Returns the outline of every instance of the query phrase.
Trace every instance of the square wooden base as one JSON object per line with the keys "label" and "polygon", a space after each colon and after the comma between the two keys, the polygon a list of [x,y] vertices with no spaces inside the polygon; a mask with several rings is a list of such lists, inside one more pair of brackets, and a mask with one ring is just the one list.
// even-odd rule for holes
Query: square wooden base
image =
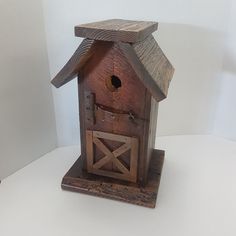
{"label": "square wooden base", "polygon": [[161,174],[164,161],[164,151],[154,149],[152,157],[148,177],[148,181],[146,187],[139,186],[138,184],[114,179],[108,177],[104,177],[88,173],[82,169],[82,163],[81,158],[78,159],[64,177],[61,185],[62,189],[74,191],[88,194],[111,199],[118,200],[138,205],[147,207],[154,208],[156,204],[156,200],[161,177]]}

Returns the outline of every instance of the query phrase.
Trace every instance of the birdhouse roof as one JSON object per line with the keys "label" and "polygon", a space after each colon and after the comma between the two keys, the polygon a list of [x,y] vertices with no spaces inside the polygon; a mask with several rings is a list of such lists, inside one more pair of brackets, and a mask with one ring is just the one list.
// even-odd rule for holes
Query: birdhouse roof
{"label": "birdhouse roof", "polygon": [[80,24],[82,25],[75,26],[75,35],[79,37],[94,39],[98,40],[111,41],[115,41],[115,42],[119,41],[133,43],[140,41],[144,39],[153,32],[157,30],[158,26],[158,22],[144,21],[136,21],[117,19],[111,19],[113,20],[108,20],[97,22],[85,24]]}
{"label": "birdhouse roof", "polygon": [[137,76],[157,101],[160,101],[167,97],[168,88],[174,72],[174,68],[166,57],[154,38],[151,33],[157,29],[157,23],[153,22],[139,21],[115,20],[104,21],[76,26],[75,31],[76,36],[85,37],[85,38],[70,59],[62,69],[55,77],[52,81],[52,83],[56,88],[60,87],[79,75],[81,70],[86,63],[96,52],[96,47],[99,41],[99,40],[116,42],[135,72]]}

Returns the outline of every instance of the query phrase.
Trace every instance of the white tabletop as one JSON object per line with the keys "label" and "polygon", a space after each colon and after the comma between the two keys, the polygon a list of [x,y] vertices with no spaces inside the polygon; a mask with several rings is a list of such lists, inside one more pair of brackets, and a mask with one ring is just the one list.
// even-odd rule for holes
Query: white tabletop
{"label": "white tabletop", "polygon": [[156,142],[158,149],[166,149],[166,155],[156,209],[151,209],[111,200],[61,190],[60,183],[63,176],[77,158],[79,151],[79,147],[71,147],[59,148],[41,158],[2,181],[0,185],[0,236],[7,236],[84,236],[91,235],[112,236],[137,235],[180,236],[236,236],[236,143],[212,136],[173,136],[158,138]]}

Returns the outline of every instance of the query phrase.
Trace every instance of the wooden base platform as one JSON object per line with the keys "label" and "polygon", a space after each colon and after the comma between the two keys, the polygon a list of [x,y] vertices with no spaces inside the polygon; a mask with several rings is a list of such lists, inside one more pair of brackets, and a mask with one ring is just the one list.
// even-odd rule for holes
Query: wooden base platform
{"label": "wooden base platform", "polygon": [[161,150],[154,150],[150,165],[150,168],[148,178],[148,182],[146,186],[142,187],[137,184],[105,177],[100,176],[88,173],[82,169],[82,163],[81,158],[78,159],[64,177],[61,185],[62,189],[74,191],[88,194],[101,197],[122,201],[138,205],[147,207],[154,208],[156,204],[156,200],[161,177],[162,167],[163,167],[164,159],[165,152]]}

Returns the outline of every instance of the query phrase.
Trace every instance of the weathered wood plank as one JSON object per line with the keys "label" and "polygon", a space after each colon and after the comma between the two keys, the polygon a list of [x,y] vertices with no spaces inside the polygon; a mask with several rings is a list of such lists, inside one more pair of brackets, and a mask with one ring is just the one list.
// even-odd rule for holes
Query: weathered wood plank
{"label": "weathered wood plank", "polygon": [[124,142],[128,144],[130,143],[130,137],[125,137],[127,136],[120,135],[109,133],[98,131],[93,131],[93,136],[96,137],[106,139],[112,140],[120,142]]}
{"label": "weathered wood plank", "polygon": [[99,169],[103,166],[108,162],[111,160],[111,156],[106,156],[104,157],[94,164],[93,167],[95,169]]}
{"label": "weathered wood plank", "polygon": [[[113,162],[116,166],[122,173],[127,175],[128,177],[130,175],[129,171],[117,158],[113,156],[112,159]],[[130,179],[130,177],[126,178],[129,179]]]}
{"label": "weathered wood plank", "polygon": [[93,141],[96,145],[102,152],[108,156],[110,156],[112,158],[113,156],[110,150],[103,144],[101,140],[100,140],[94,136],[93,137]]}
{"label": "weathered wood plank", "polygon": [[138,139],[134,138],[132,138],[131,141],[131,148],[130,165],[130,174],[131,178],[135,183],[137,179],[138,158]]}
{"label": "weathered wood plank", "polygon": [[[118,135],[111,134],[102,132],[97,131],[93,131],[87,130],[86,133],[86,142],[87,148],[86,146],[87,154],[86,152],[87,158],[87,169],[89,173],[98,174],[112,177],[130,181],[135,182],[137,181],[137,172],[138,150],[138,139],[133,137],[129,137]],[[118,138],[119,143],[122,137],[124,142],[128,140],[126,139],[130,139],[128,142],[118,147],[112,152],[99,138],[103,139],[105,136],[107,139],[107,134],[109,137],[109,139],[114,140],[111,138]],[[129,158],[130,160],[130,165],[134,166],[127,166],[121,159],[122,154],[126,153],[131,148],[131,153]],[[91,144],[95,144],[96,146],[105,156],[96,162],[96,158],[92,155],[96,154],[92,148],[96,147]],[[109,162],[113,163],[116,168],[109,170],[100,169]],[[111,174],[115,172],[115,175]]]}
{"label": "weathered wood plank", "polygon": [[135,50],[134,50],[133,46],[127,43],[125,43],[119,42],[118,44],[123,53],[128,60],[133,69],[136,73],[138,78],[140,79],[143,84],[149,91],[156,100],[159,101],[164,100],[162,99],[166,98],[165,94],[164,94],[156,83],[150,75],[146,68],[145,68],[140,60],[137,55]]}
{"label": "weathered wood plank", "polygon": [[139,150],[138,169],[138,180],[143,187],[146,183],[146,181],[144,177],[145,176],[146,164],[147,155],[147,151],[149,136],[150,115],[151,107],[151,102],[152,96],[150,92],[149,92],[147,88],[145,92],[144,103],[145,103],[144,118],[147,122],[144,122],[143,125],[143,132],[141,138],[139,138]]}
{"label": "weathered wood plank", "polygon": [[152,35],[149,35],[144,41],[136,43],[132,45],[137,56],[140,61],[145,69],[146,69],[149,75],[149,79],[152,79],[156,84],[164,95],[167,96],[167,94],[170,82],[173,76],[174,70],[173,66],[171,64],[161,49]]}
{"label": "weathered wood plank", "polygon": [[54,86],[58,88],[65,84],[77,76],[80,70],[87,61],[93,54],[94,52],[91,48],[94,42],[94,40],[88,39],[84,39],[78,48],[67,63],[65,65],[62,69],[54,78],[51,82]]}
{"label": "weathered wood plank", "polygon": [[92,131],[87,130],[86,133],[86,149],[87,159],[86,157],[87,161],[87,165],[88,171],[91,171],[92,170],[93,162],[93,158],[94,154],[93,149],[93,138]]}
{"label": "weathered wood plank", "polygon": [[158,106],[159,104],[154,100],[156,99],[152,98],[151,101],[150,120],[149,127],[148,131],[149,137],[147,140],[146,160],[145,162],[144,169],[143,178],[144,176],[144,182],[146,183],[148,175],[149,167],[152,155],[152,153],[155,148],[156,130],[157,124]]}
{"label": "weathered wood plank", "polygon": [[121,155],[130,149],[132,147],[128,144],[126,143],[124,144],[114,151],[112,152],[115,157],[117,157]]}
{"label": "weathered wood plank", "polygon": [[[127,59],[140,80],[158,102],[166,98],[170,82],[173,76],[174,70],[173,66],[170,63],[155,40],[152,35],[151,35],[144,40],[133,44],[118,42],[119,47]],[[88,39],[85,39],[81,44],[69,61],[67,63],[51,82],[54,86],[59,87],[65,84],[81,73],[81,70],[86,63],[97,51],[98,47],[102,47],[105,49],[104,53],[104,57],[108,51],[113,47],[113,45],[105,42]]]}
{"label": "weathered wood plank", "polygon": [[94,171],[93,169],[93,174],[99,175],[107,177],[111,177],[111,178],[123,180],[127,181],[127,178],[129,178],[129,176],[125,174],[121,173],[114,172],[110,171],[106,171],[99,169],[95,169]]}
{"label": "weathered wood plank", "polygon": [[115,41],[115,42],[119,41],[132,43],[137,42],[143,40],[152,33],[157,30],[158,24],[157,22],[145,21],[136,21],[116,19],[109,20],[79,25],[75,27],[75,36],[99,40],[111,41]]}
{"label": "weathered wood plank", "polygon": [[[126,144],[123,145],[111,153],[115,156],[113,157],[117,157],[121,155],[125,152],[129,150],[130,149],[130,145]],[[105,156],[93,165],[93,168],[98,169],[102,167],[104,165],[111,160],[111,156]]]}
{"label": "weathered wood plank", "polygon": [[158,150],[154,150],[153,155],[151,161],[150,170],[148,174],[148,179],[147,183],[145,187],[140,187],[139,183],[133,183],[125,181],[100,176],[86,173],[82,167],[81,158],[79,158],[68,172],[64,177],[61,185],[62,189],[74,191],[83,193],[122,201],[142,206],[153,208],[155,207],[161,176],[162,168],[164,160],[164,151]]}
{"label": "weathered wood plank", "polygon": [[95,122],[95,95],[89,91],[84,91],[84,103],[85,111],[86,121],[89,125],[93,125]]}

